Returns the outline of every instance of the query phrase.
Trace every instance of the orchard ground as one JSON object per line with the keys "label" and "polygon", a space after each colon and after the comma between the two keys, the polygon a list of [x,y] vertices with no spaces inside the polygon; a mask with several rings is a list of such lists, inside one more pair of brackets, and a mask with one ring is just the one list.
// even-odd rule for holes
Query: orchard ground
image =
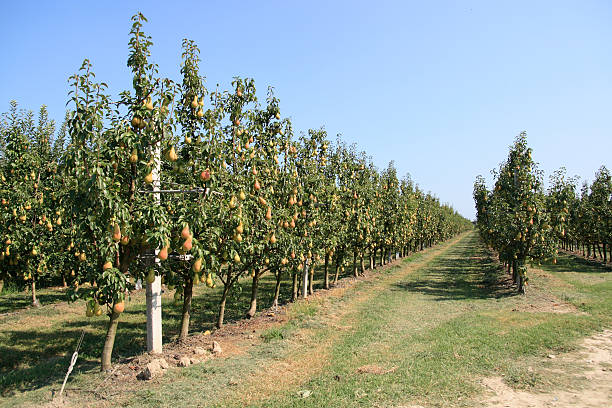
{"label": "orchard ground", "polygon": [[[106,322],[104,317],[85,319],[84,304],[57,303],[0,316],[0,405],[5,406],[38,406],[52,402],[53,392],[57,392],[81,330],[86,332],[79,362],[67,387],[66,406],[263,406],[270,407],[313,406],[435,407],[450,406],[608,406],[612,404],[612,331],[612,273],[603,266],[587,262],[567,253],[560,256],[558,264],[531,267],[527,296],[516,295],[507,276],[473,231],[356,279],[346,278],[335,288],[283,307],[277,314],[266,311],[253,321],[239,321],[209,335],[200,334],[211,327],[219,293],[199,287],[194,301],[193,334],[185,345],[169,345],[168,360],[175,354],[189,354],[195,346],[219,341],[224,353],[183,369],[171,366],[164,375],[147,382],[136,379],[138,364],[149,356],[137,354],[144,348],[144,294],[134,295],[119,327],[114,357],[116,371],[111,375],[99,373],[96,361]],[[166,294],[164,324],[167,343],[177,336],[181,307],[170,305],[170,294]],[[248,305],[248,281],[244,281],[242,291],[236,291],[228,311],[232,320],[239,320]],[[261,299],[261,304],[269,304],[270,299]]]}

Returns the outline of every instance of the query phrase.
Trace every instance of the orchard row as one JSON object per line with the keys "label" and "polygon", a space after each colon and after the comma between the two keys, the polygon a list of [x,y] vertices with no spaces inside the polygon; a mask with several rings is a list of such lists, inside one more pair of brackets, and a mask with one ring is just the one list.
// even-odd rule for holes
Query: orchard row
{"label": "orchard row", "polygon": [[577,193],[576,180],[566,177],[564,168],[558,171],[551,177],[549,190],[544,190],[542,172],[537,169],[532,157],[532,150],[527,146],[525,133],[521,133],[516,139],[507,158],[494,173],[495,182],[493,191],[487,190],[484,179],[478,176],[474,186],[474,196],[477,212],[477,224],[484,241],[499,253],[500,260],[511,270],[519,291],[523,293],[528,282],[526,262],[538,262],[549,259],[555,264],[559,248],[570,249],[581,249],[587,254],[600,255],[605,263],[612,239],[612,180],[609,171],[603,166],[599,169],[592,184],[584,183],[579,197]]}
{"label": "orchard row", "polygon": [[57,135],[43,108],[37,126],[32,114],[24,114],[13,104],[3,123],[1,168],[2,280],[28,280],[34,292],[36,282],[60,276],[72,286],[71,299],[87,298],[88,315],[109,314],[108,333],[102,356],[102,369],[109,369],[116,328],[128,294],[139,279],[150,284],[159,278],[183,305],[182,339],[188,332],[193,284],[224,285],[216,326],[223,325],[226,297],[240,278],[252,277],[252,301],[247,316],[256,314],[259,278],[266,272],[277,276],[276,301],[283,274],[292,276],[294,299],[303,274],[311,274],[308,290],[312,291],[313,268],[323,268],[325,289],[349,266],[355,276],[375,265],[444,240],[471,227],[470,222],[432,196],[421,191],[407,178],[399,180],[393,164],[379,172],[368,156],[339,140],[332,144],[323,129],[295,136],[289,119],[282,118],[278,99],[269,91],[265,103],[258,102],[254,80],[235,78],[230,91],[208,90],[199,71],[199,50],[192,41],[184,40],[180,82],[159,77],[157,66],[149,62],[151,39],[142,31],[143,15],[135,15],[130,37],[128,65],[133,74],[133,88],[114,99],[106,93],[107,85],[96,81],[90,62],[86,60],[78,73],[71,78],[70,111]]}

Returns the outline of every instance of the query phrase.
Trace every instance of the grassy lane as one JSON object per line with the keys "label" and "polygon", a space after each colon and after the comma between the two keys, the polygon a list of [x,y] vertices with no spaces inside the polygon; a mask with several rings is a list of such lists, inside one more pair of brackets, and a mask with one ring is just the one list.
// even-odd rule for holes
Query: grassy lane
{"label": "grassy lane", "polygon": [[[612,273],[602,267],[587,265],[579,258],[563,254],[556,265],[545,265],[529,270],[532,277],[527,296],[518,296],[507,284],[504,273],[472,232],[439,246],[414,255],[355,284],[290,305],[288,312],[290,319],[284,324],[262,329],[233,346],[242,351],[225,358],[218,358],[183,369],[173,369],[154,382],[133,382],[104,388],[97,394],[72,394],[73,405],[110,406],[292,407],[401,406],[416,404],[427,406],[479,406],[485,388],[479,382],[484,377],[502,377],[510,387],[540,390],[581,388],[582,384],[561,373],[579,368],[560,366],[545,356],[573,350],[582,337],[612,325]],[[34,405],[49,399],[48,386],[33,393],[15,393],[6,405]],[[99,374],[85,373],[76,376],[69,385],[76,390],[97,388],[102,378]]]}
{"label": "grassy lane", "polygon": [[436,249],[419,260],[408,261],[372,282],[365,282],[350,293],[351,297],[322,301],[318,304],[297,304],[299,320],[280,330],[276,340],[253,349],[245,355],[183,370],[172,380],[139,392],[129,401],[133,405],[170,406],[177,398],[187,405],[210,406],[320,407],[425,405],[430,406],[477,406],[483,388],[478,379],[489,375],[503,376],[512,387],[567,387],[563,376],[543,368],[535,370],[531,367],[545,355],[572,349],[579,338],[611,324],[610,289],[612,278],[603,271],[596,271],[585,277],[570,258],[560,264],[578,271],[568,274],[556,266],[537,272],[527,297],[516,296],[512,290],[497,284],[502,273],[473,233],[453,243]]}

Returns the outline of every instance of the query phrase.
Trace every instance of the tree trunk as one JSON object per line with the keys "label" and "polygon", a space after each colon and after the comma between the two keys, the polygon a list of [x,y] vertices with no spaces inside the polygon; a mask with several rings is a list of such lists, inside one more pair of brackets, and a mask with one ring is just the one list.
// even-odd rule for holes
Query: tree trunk
{"label": "tree trunk", "polygon": [[224,284],[224,287],[220,304],[218,317],[216,325],[217,328],[221,328],[223,326],[224,322],[224,315],[226,302],[229,291],[229,285],[231,277],[228,277],[228,279],[227,284]]}
{"label": "tree trunk", "polygon": [[0,279],[0,295],[2,292],[4,284],[4,280],[2,279]]}
{"label": "tree trunk", "polygon": [[525,294],[526,292],[526,288],[523,275],[519,275],[518,292],[521,294]]}
{"label": "tree trunk", "polygon": [[184,294],[184,299],[183,303],[181,325],[181,329],[179,337],[179,341],[186,340],[189,331],[190,317],[190,312],[192,299],[193,289],[193,278],[189,277],[185,282],[183,294]]}
{"label": "tree trunk", "polygon": [[335,270],[335,274],[333,284],[335,285],[337,282],[339,277],[340,263],[340,258],[339,254],[336,255]]}
{"label": "tree trunk", "polygon": [[309,295],[312,295],[314,293],[313,286],[315,267],[315,260],[313,256],[310,263],[309,273],[308,292]]}
{"label": "tree trunk", "polygon": [[604,263],[608,262],[607,261],[607,255],[606,251],[607,249],[605,241],[603,244],[603,255]]}
{"label": "tree trunk", "polygon": [[371,270],[375,269],[374,262],[374,258],[371,252],[369,255],[369,269]]}
{"label": "tree trunk", "polygon": [[257,308],[257,301],[258,285],[260,276],[259,275],[259,271],[255,271],[255,273],[252,279],[251,296],[250,307],[247,312],[246,315],[247,318],[251,318],[255,316]]}
{"label": "tree trunk", "polygon": [[62,280],[62,285],[65,289],[67,287],[67,283],[65,274],[63,273],[61,274]]}
{"label": "tree trunk", "polygon": [[597,259],[596,248],[596,247],[595,243],[592,244],[593,250],[593,259]]}
{"label": "tree trunk", "polygon": [[383,246],[381,249],[380,247],[380,265],[383,266],[385,265],[385,250]]}
{"label": "tree trunk", "polygon": [[597,245],[597,249],[599,254],[599,258],[601,259],[603,258],[602,254],[602,250],[600,245],[599,244],[598,242]]}
{"label": "tree trunk", "polygon": [[282,274],[282,270],[279,269],[276,273],[276,277],[275,292],[273,303],[273,307],[278,307],[278,303],[279,299],[281,282]]}
{"label": "tree trunk", "polygon": [[587,258],[590,258],[591,256],[591,247],[590,243],[588,243],[586,244],[587,252]]}
{"label": "tree trunk", "polygon": [[365,273],[364,256],[362,252],[360,255],[360,274],[362,275],[366,274]]}
{"label": "tree trunk", "polygon": [[356,277],[358,276],[357,263],[357,251],[355,248],[353,251],[353,276]]}
{"label": "tree trunk", "polygon": [[515,269],[516,268],[517,281],[518,292],[521,294],[525,294],[526,290],[525,280],[526,276],[526,269],[525,260],[523,259],[519,259],[514,262]]}
{"label": "tree trunk", "polygon": [[329,264],[329,258],[330,258],[328,253],[325,254],[324,267],[324,287],[325,289],[329,289],[329,272],[328,268]]}
{"label": "tree trunk", "polygon": [[36,307],[40,307],[40,303],[36,296],[36,284],[34,278],[31,283],[32,297],[32,306]]}
{"label": "tree trunk", "polygon": [[109,322],[105,342],[103,348],[101,360],[101,371],[109,371],[112,367],[111,361],[112,359],[112,354],[120,313],[111,312],[109,318]]}
{"label": "tree trunk", "polygon": [[292,289],[292,301],[296,301],[298,297],[298,275],[297,271],[294,270],[292,273],[293,282],[291,283],[293,284]]}
{"label": "tree trunk", "polygon": [[373,253],[373,269],[376,269],[378,265],[377,264],[377,255],[378,249],[376,248],[374,248]]}

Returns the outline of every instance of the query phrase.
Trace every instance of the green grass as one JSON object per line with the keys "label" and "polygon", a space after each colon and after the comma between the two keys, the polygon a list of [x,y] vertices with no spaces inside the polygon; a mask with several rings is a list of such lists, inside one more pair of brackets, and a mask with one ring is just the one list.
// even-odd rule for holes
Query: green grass
{"label": "green grass", "polygon": [[[3,293],[0,297],[0,398],[43,388],[62,380],[81,332],[85,333],[75,374],[97,371],[108,320],[106,316],[85,318],[85,304],[81,301],[71,304],[65,303],[66,297],[63,289],[49,288],[38,291],[42,308],[28,308],[31,302],[30,293],[20,292]],[[146,350],[146,324],[144,290],[132,295],[120,320],[113,353],[113,361],[138,354]],[[214,329],[222,289],[220,284],[213,290],[201,284],[194,288],[194,297],[192,303],[190,332],[201,332]],[[238,283],[230,293],[226,306],[225,321],[232,322],[243,318],[249,306],[251,279],[245,278]],[[182,304],[174,304],[171,293],[164,293],[163,301],[164,344],[177,338],[180,328]],[[258,305],[260,309],[272,305],[275,281],[274,275],[266,274],[260,280]],[[287,303],[291,296],[291,283],[289,275],[285,273],[279,300],[281,304]],[[314,290],[322,287],[322,267],[315,269]],[[317,311],[314,309],[306,312],[312,315]]]}
{"label": "green grass", "polygon": [[[7,313],[16,312],[31,307],[32,303],[32,297],[31,292],[25,292],[16,290],[13,286],[5,285],[0,295],[0,316]],[[50,288],[37,289],[37,298],[42,305],[46,305],[55,303],[66,300],[66,289],[55,287]]]}
{"label": "green grass", "polygon": [[[271,407],[295,407],[396,406],[414,404],[429,406],[476,406],[483,389],[477,380],[487,376],[502,376],[511,387],[543,389],[579,387],[552,370],[545,356],[572,350],[581,338],[612,325],[612,274],[605,268],[569,255],[561,255],[557,264],[539,266],[546,274],[532,274],[527,296],[516,295],[514,289],[498,283],[505,277],[504,272],[480,244],[475,233],[469,233],[453,244],[445,244],[426,254],[417,254],[377,274],[375,279],[358,282],[340,297],[319,298],[290,305],[289,320],[282,325],[270,327],[256,334],[264,341],[246,348],[244,353],[167,373],[161,382],[137,384],[116,395],[109,391],[105,400],[87,399],[88,404],[98,403],[131,406],[172,406],[180,398],[181,404],[208,407],[260,406]],[[6,388],[15,393],[8,404],[34,404],[48,400],[51,381],[38,383],[13,378]],[[70,384],[74,388],[91,386],[100,382],[102,377],[83,373],[82,367]],[[567,301],[577,308],[574,313],[552,313],[546,309],[552,299]],[[142,323],[134,318],[121,325],[118,339],[137,331]],[[240,316],[248,300],[241,294],[232,300],[233,319]],[[118,347],[125,355],[136,352],[142,345],[130,349],[126,343]],[[365,366],[381,369],[379,374],[363,373],[358,369]],[[34,364],[32,374],[42,373],[43,366]],[[299,394],[302,390],[313,391],[306,399]],[[41,337],[32,341],[31,346],[44,343]],[[174,335],[176,327],[169,324],[169,337]],[[0,345],[12,344],[0,337]],[[93,354],[84,364],[94,363]],[[165,313],[179,313],[169,307]],[[210,327],[201,323],[199,330]],[[201,309],[198,316],[207,316]],[[565,367],[569,372],[577,367]]]}

